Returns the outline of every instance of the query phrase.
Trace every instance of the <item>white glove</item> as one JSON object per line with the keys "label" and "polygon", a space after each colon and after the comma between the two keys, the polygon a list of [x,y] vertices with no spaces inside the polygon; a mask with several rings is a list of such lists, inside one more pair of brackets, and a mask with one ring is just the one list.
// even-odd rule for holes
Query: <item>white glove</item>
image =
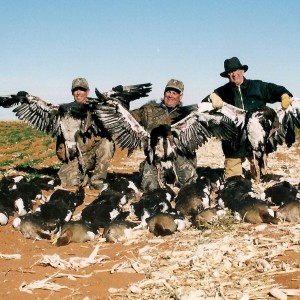
{"label": "white glove", "polygon": [[214,109],[221,109],[223,106],[223,101],[220,96],[219,97],[216,93],[212,92],[214,93],[210,94],[209,98],[211,102]]}

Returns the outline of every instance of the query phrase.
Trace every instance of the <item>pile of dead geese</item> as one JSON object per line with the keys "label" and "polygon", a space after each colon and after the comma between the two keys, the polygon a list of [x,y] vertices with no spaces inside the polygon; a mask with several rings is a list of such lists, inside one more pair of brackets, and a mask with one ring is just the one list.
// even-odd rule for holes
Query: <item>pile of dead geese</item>
{"label": "pile of dead geese", "polygon": [[[108,179],[103,190],[88,204],[84,204],[85,190],[82,186],[75,191],[63,190],[59,185],[59,180],[48,177],[35,178],[30,180],[23,176],[13,176],[3,177],[0,183],[0,225],[10,224],[26,238],[36,240],[45,239],[54,241],[58,247],[72,242],[84,242],[93,240],[97,237],[104,237],[107,242],[121,242],[128,232],[140,229],[148,230],[156,236],[163,236],[192,227],[203,230],[213,222],[227,216],[233,216],[237,222],[246,222],[255,224],[264,223],[277,224],[281,221],[292,222],[300,222],[300,201],[298,197],[298,188],[286,181],[277,182],[264,189],[263,193],[258,194],[254,190],[251,181],[242,177],[232,177],[224,182],[222,169],[203,168],[199,174],[197,181],[183,186],[177,191],[168,186],[144,193],[139,189],[137,184],[125,176],[115,174]],[[83,206],[80,215],[74,215],[74,210],[79,206]],[[43,191],[52,192],[48,197],[43,196]]]}

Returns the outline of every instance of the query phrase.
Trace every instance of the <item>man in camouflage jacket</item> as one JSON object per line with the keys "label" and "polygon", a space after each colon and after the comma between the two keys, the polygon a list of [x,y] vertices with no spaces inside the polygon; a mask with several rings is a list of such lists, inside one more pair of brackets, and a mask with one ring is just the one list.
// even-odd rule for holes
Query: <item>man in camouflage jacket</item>
{"label": "man in camouflage jacket", "polygon": [[[63,137],[58,137],[56,144],[56,152],[57,156],[63,163],[58,173],[62,186],[68,186],[89,185],[91,189],[102,189],[103,185],[103,179],[106,178],[109,165],[114,153],[114,144],[108,135],[107,135],[102,130],[100,133],[93,130],[91,112],[87,110],[87,114],[85,122],[86,133],[83,137],[79,136],[77,142],[81,155],[78,155],[73,159],[67,162],[65,145],[63,141]],[[89,87],[88,82],[83,78],[77,78],[73,80],[71,89],[74,100],[79,103],[85,103],[88,101]]]}
{"label": "man in camouflage jacket", "polygon": [[[196,107],[194,106],[189,106],[183,107],[181,101],[183,96],[184,84],[180,81],[173,79],[171,79],[167,84],[165,88],[163,100],[159,103],[152,101],[138,109],[131,111],[132,116],[149,132],[160,125],[170,125],[174,122],[181,120]],[[175,166],[177,171],[180,183],[183,184],[196,180],[197,176],[196,171],[197,164],[196,155],[187,156],[180,152],[179,151],[175,162]],[[141,185],[144,191],[152,190],[159,187],[157,180],[157,170],[155,166],[144,159],[140,166]]]}

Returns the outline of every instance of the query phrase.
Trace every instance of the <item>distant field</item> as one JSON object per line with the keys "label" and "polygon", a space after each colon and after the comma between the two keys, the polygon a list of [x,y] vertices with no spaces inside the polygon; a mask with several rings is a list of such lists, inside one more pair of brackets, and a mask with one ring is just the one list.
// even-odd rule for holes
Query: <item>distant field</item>
{"label": "distant field", "polygon": [[[27,177],[33,177],[45,175],[51,175],[57,172],[61,164],[56,155],[55,151],[56,143],[56,139],[39,131],[32,128],[28,125],[21,121],[0,121],[0,178],[4,175],[13,175],[21,173]],[[144,158],[143,152],[138,150],[131,156],[132,160],[127,158],[127,149],[121,151],[117,146],[116,151],[108,172],[129,173],[135,172],[138,170],[139,162],[143,160]]]}
{"label": "distant field", "polygon": [[0,176],[4,176],[5,172],[13,170],[20,171],[29,171],[39,173],[39,171],[47,169],[55,171],[54,170],[59,168],[60,163],[55,154],[55,138],[52,137],[32,128],[21,121],[0,121]]}

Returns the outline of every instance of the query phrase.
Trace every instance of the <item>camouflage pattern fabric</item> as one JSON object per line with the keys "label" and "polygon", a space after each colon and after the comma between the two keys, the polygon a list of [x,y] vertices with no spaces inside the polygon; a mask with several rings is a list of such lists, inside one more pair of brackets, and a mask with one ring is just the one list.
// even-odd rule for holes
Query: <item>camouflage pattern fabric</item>
{"label": "camouflage pattern fabric", "polygon": [[97,142],[96,140],[91,148],[89,142],[84,143],[81,139],[78,142],[78,148],[80,149],[81,155],[79,154],[76,158],[71,161],[63,163],[58,173],[62,186],[77,186],[81,184],[85,185],[86,184],[94,185],[96,189],[100,184],[101,186],[102,180],[106,178],[109,165],[114,153],[114,143],[107,138],[103,138],[97,137]]}
{"label": "camouflage pattern fabric", "polygon": [[169,113],[166,107],[163,103],[156,103],[155,101],[151,101],[140,108],[135,110],[130,111],[131,115],[149,132],[160,125],[169,125],[177,121],[183,119],[187,115],[193,111],[197,109],[197,105],[182,106],[181,103]]}
{"label": "camouflage pattern fabric", "polygon": [[[133,117],[149,132],[160,125],[169,125],[183,118],[198,107],[196,105],[182,106],[181,103],[171,111],[169,112],[162,99],[162,103],[156,103],[155,101],[151,101],[138,109],[130,111]],[[183,184],[190,181],[196,180],[197,176],[196,171],[197,162],[196,161],[196,155],[189,158],[183,156],[180,153],[176,159],[175,164],[180,183]],[[157,170],[155,166],[150,164],[145,160],[145,161],[141,163],[140,168],[141,184],[144,191],[151,190],[159,187],[157,180]],[[163,182],[165,181],[167,176],[166,172],[162,172]]]}
{"label": "camouflage pattern fabric", "polygon": [[82,173],[80,172],[78,160],[75,158],[74,160],[70,161],[67,163],[63,163],[63,164],[58,172],[58,175],[61,181],[61,185],[64,187],[69,186],[79,186],[84,177]]}
{"label": "camouflage pattern fabric", "polygon": [[[191,158],[187,158],[183,156],[178,155],[175,162],[175,166],[179,180],[179,183],[183,185],[189,182],[195,182],[197,178],[196,170],[197,162],[196,157]],[[140,165],[140,175],[142,179],[141,186],[144,191],[148,191],[153,190],[160,187],[157,180],[157,169],[153,164],[149,164],[147,160],[144,160]],[[162,172],[161,176],[162,182],[166,183],[166,172]]]}

